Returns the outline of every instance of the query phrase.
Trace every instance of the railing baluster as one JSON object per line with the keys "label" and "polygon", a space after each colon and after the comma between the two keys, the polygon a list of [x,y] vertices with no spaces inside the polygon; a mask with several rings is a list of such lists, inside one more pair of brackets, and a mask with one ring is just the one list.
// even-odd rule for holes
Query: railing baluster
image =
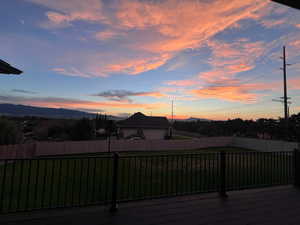
{"label": "railing baluster", "polygon": [[79,184],[78,199],[78,204],[80,207],[81,203],[81,198],[82,192],[81,194],[82,190],[82,180],[84,167],[82,166],[84,165],[83,162],[84,159],[81,159],[80,162],[80,171],[79,180]]}
{"label": "railing baluster", "polygon": [[131,190],[131,179],[132,173],[131,169],[132,159],[130,156],[127,160],[128,161],[127,174],[128,179],[127,184],[127,194],[126,198],[129,199],[131,195],[130,188]]}
{"label": "railing baluster", "polygon": [[94,158],[93,161],[93,166],[92,181],[92,189],[91,198],[91,202],[94,202],[92,203],[96,202],[95,191],[96,193],[96,179],[100,179],[98,177],[96,178],[97,161],[97,158]]}
{"label": "railing baluster", "polygon": [[77,172],[77,159],[74,159],[73,161],[73,165],[72,180],[71,195],[71,201],[70,199],[71,206],[74,206],[74,197],[75,193],[76,181],[76,177],[77,177],[75,173]]}
{"label": "railing baluster", "polygon": [[153,156],[150,156],[150,196],[153,197]]}
{"label": "railing baluster", "polygon": [[87,158],[87,168],[85,177],[86,183],[86,190],[85,190],[83,202],[85,202],[82,204],[89,204],[89,195],[90,191],[89,193],[90,183],[90,164],[91,158]]}
{"label": "railing baluster", "polygon": [[[15,177],[15,173],[16,161],[13,161],[11,165],[12,165],[13,169],[12,167],[12,171],[10,185],[9,201],[8,204],[8,210],[9,212],[12,208],[12,204],[14,189],[15,185],[14,183]],[[1,187],[4,188],[4,186]]]}
{"label": "railing baluster", "polygon": [[17,205],[16,210],[20,210],[20,204],[22,196],[21,197],[23,183],[23,179],[24,165],[24,160],[21,160],[20,174],[19,181],[17,197]]}
{"label": "railing baluster", "polygon": [[37,161],[36,170],[36,175],[34,189],[34,193],[33,208],[37,208],[37,203],[38,197],[39,187],[38,189],[39,185],[39,181],[40,165],[40,160],[35,160]]}
{"label": "railing baluster", "polygon": [[118,153],[114,153],[113,156],[113,174],[112,191],[112,201],[111,205],[110,212],[116,212],[117,210],[117,205],[118,195],[117,197],[118,189],[118,181],[119,163],[119,157]]}
{"label": "railing baluster", "polygon": [[61,185],[62,181],[62,169],[63,159],[59,159],[59,167],[57,173],[59,174],[58,177],[57,191],[56,206],[59,207],[61,203],[60,202]]}
{"label": "railing baluster", "polygon": [[219,193],[221,197],[227,197],[226,190],[226,153],[223,151],[221,151],[220,154],[220,188]]}
{"label": "railing baluster", "polygon": [[65,196],[64,199],[63,206],[66,206],[68,203],[70,192],[68,190],[69,184],[68,186],[69,182],[70,177],[71,179],[70,174],[70,161],[71,161],[70,159],[66,159],[66,170],[65,181],[64,196]]}
{"label": "railing baluster", "polygon": [[28,169],[27,182],[26,186],[27,186],[26,194],[25,203],[25,210],[28,210],[28,205],[30,190],[30,184],[31,172],[31,168],[32,160],[29,159],[28,162]]}
{"label": "railing baluster", "polygon": [[54,198],[53,194],[55,186],[54,178],[55,174],[55,164],[56,160],[54,159],[52,159],[52,164],[50,165],[52,165],[50,177],[50,183],[49,187],[50,185],[49,201],[49,207],[52,208],[53,206],[53,202]]}
{"label": "railing baluster", "polygon": [[4,207],[4,203],[5,187],[6,187],[5,183],[6,179],[7,167],[7,160],[3,160],[4,164],[2,179],[1,189],[0,204],[0,212],[1,214],[4,210],[3,211]]}

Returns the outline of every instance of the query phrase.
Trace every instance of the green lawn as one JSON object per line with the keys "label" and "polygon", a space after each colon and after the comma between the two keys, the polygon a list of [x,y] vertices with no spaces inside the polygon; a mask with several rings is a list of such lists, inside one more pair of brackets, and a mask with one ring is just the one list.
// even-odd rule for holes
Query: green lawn
{"label": "green lawn", "polygon": [[173,135],[171,139],[174,140],[187,140],[194,139],[192,137],[180,135]]}
{"label": "green lawn", "polygon": [[[226,180],[228,189],[240,189],[248,187],[255,187],[275,184],[290,183],[292,179],[292,158],[290,154],[276,154],[252,152],[239,153],[242,149],[232,148],[214,148],[189,151],[135,152],[120,153],[118,175],[118,200],[127,200],[201,192],[217,191],[219,184],[219,156],[216,152],[223,151],[228,153],[226,160],[227,168]],[[4,212],[37,208],[49,208],[53,207],[102,203],[108,203],[111,199],[113,164],[113,158],[104,153],[100,155],[76,156],[72,158],[46,158],[30,160],[19,160],[0,166],[0,212]]]}
{"label": "green lawn", "polygon": [[[157,155],[166,154],[170,155],[179,154],[203,153],[207,153],[228,152],[255,152],[255,150],[251,150],[243,148],[233,147],[211,147],[209,148],[203,148],[191,150],[171,150],[151,151],[127,151],[119,152],[120,155],[138,155],[136,156],[143,155]],[[97,156],[107,156],[111,155],[110,153],[106,152],[101,152],[99,153],[93,153],[75,154],[61,155],[58,157],[75,157],[80,156],[78,157]],[[45,156],[42,158],[52,157],[54,156]]]}

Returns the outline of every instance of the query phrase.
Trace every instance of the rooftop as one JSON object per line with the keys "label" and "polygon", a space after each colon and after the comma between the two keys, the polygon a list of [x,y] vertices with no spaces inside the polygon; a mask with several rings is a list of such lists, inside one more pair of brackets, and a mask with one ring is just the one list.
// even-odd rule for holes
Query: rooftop
{"label": "rooftop", "polygon": [[170,127],[170,124],[166,117],[161,117],[147,116],[140,112],[133,114],[132,116],[127,119],[118,122],[118,127],[129,128],[147,128],[162,129],[166,129]]}

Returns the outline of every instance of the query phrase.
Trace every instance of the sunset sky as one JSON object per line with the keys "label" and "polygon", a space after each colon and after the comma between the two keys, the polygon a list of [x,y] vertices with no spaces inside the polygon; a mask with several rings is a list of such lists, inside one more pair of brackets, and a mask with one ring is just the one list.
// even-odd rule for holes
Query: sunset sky
{"label": "sunset sky", "polygon": [[247,119],[255,119],[261,117],[270,117],[277,118],[283,114],[283,104],[271,100],[282,96],[282,59],[282,46],[286,45],[288,63],[292,64],[288,69],[288,94],[291,99],[291,113],[299,113],[300,106],[300,11],[265,0],[72,0],[1,0],[0,13],[0,58],[25,72],[20,76],[0,75],[0,102],[38,106],[76,109],[89,112],[98,112],[122,116],[140,111],[148,115],[171,116],[171,101],[174,100],[174,113],[177,118],[197,117],[212,119],[242,118]]}

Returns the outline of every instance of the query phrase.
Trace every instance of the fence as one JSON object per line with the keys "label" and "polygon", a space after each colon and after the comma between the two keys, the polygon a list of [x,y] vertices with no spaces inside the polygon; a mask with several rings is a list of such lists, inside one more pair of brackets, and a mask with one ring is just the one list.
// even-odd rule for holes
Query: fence
{"label": "fence", "polygon": [[294,152],[249,152],[227,153],[217,153],[169,154],[141,154],[137,155],[131,154],[113,154],[94,157],[80,157],[25,159],[6,159],[0,161],[0,213],[4,213],[49,208],[68,207],[101,204],[112,204],[112,210],[116,209],[116,203],[127,201],[209,192],[219,192],[224,195],[226,191],[294,183],[295,178],[294,159],[300,159],[299,154],[296,158]]}
{"label": "fence", "polygon": [[[99,140],[97,141],[77,141],[55,142],[37,142],[33,144],[12,145],[0,146],[0,159],[11,158],[29,158],[41,156],[48,156],[74,154],[82,154],[91,153],[108,152],[108,140]],[[231,143],[232,137],[208,137],[204,138],[191,140],[111,140],[111,146],[110,144],[111,151],[115,152],[138,151],[150,151],[173,150],[181,150],[186,149],[186,150],[203,148],[214,147],[222,147],[227,146]]]}
{"label": "fence", "polygon": [[[251,138],[233,137],[202,137],[198,139],[186,140],[112,140],[110,147],[112,152],[141,151],[183,150],[188,150],[213,147],[237,147],[259,151],[275,152],[286,151],[293,151],[293,149],[298,148],[298,143],[294,142],[289,142],[269,140],[264,140]],[[108,142],[105,140],[99,140],[97,141],[85,141],[47,142],[37,142],[33,144],[10,145],[4,146],[0,146],[0,159],[11,158],[31,158],[41,156],[47,156],[75,154],[81,154],[105,152],[108,152]]]}
{"label": "fence", "polygon": [[288,151],[292,151],[296,148],[298,148],[299,143],[295,142],[291,142],[276,140],[268,140],[253,138],[236,137],[232,137],[232,141],[230,145],[233,147],[238,147],[259,151],[267,152]]}

